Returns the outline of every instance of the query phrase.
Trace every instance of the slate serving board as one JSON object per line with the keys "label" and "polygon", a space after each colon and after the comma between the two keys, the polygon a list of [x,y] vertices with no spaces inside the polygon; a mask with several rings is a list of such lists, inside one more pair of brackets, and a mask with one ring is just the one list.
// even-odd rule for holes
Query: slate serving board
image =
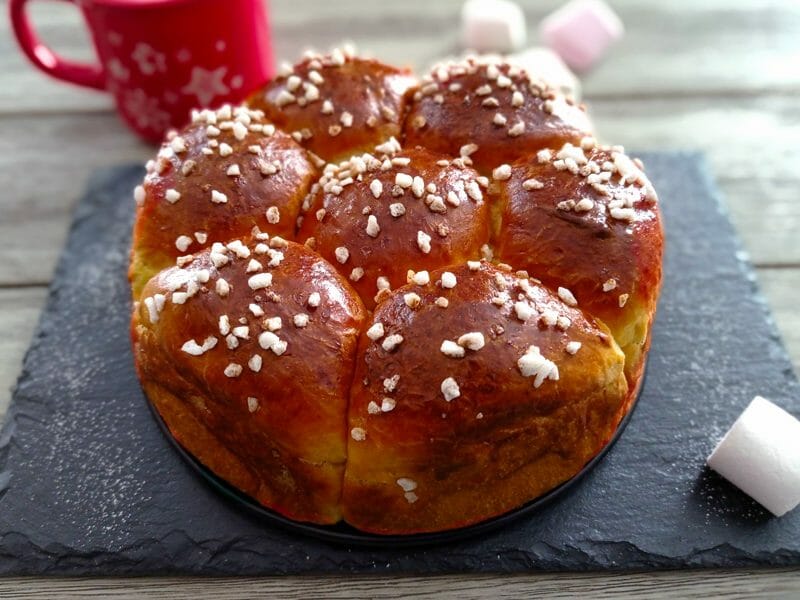
{"label": "slate serving board", "polygon": [[632,569],[800,564],[800,509],[778,519],[704,467],[704,459],[718,439],[755,394],[762,394],[800,415],[800,387],[701,157],[693,153],[662,153],[643,156],[661,198],[667,233],[666,272],[646,384],[627,430],[601,463],[561,499],[509,526],[471,540],[420,549],[363,549],[338,546],[279,530],[236,508],[186,465],[156,425],[135,378],[128,340],[128,288],[124,276],[133,208],[130,191],[143,175],[141,167],[125,166],[97,173],[79,206],[41,321],[23,368],[0,439],[0,574],[272,574],[310,572],[360,573]]}

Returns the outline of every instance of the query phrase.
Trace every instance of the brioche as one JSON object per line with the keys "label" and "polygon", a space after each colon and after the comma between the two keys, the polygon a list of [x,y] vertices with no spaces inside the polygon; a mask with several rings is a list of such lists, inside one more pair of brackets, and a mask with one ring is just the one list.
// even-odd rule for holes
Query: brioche
{"label": "brioche", "polygon": [[598,147],[592,138],[586,138],[578,147],[567,143],[558,151],[544,150],[521,159],[509,169],[510,177],[500,189],[502,213],[500,229],[496,237],[495,252],[499,259],[531,272],[553,289],[567,288],[582,308],[606,324],[626,356],[625,371],[631,385],[641,377],[662,276],[663,235],[655,190],[638,163],[628,158],[620,148]]}
{"label": "brioche", "polygon": [[[358,528],[379,533],[432,531],[466,525],[504,512],[542,494],[576,472],[607,443],[627,396],[622,354],[603,326],[560,301],[556,295],[526,277],[519,277],[488,264],[478,262],[432,273],[428,284],[403,286],[376,307],[370,326],[361,337],[348,415],[351,439],[342,497],[345,519]],[[384,336],[369,334],[378,323]],[[452,275],[453,287],[447,287],[445,273]],[[394,338],[403,342],[386,344]]]}
{"label": "brioche", "polygon": [[518,66],[498,62],[494,59],[469,59],[462,62],[450,62],[435,66],[431,74],[422,79],[420,87],[414,92],[404,124],[404,143],[408,146],[421,145],[429,149],[454,156],[468,156],[478,170],[486,174],[498,164],[509,162],[547,147],[559,147],[566,142],[577,143],[582,137],[591,134],[593,128],[583,108]]}
{"label": "brioche", "polygon": [[218,111],[205,110],[194,115],[193,123],[178,135],[171,134],[154,160],[147,163],[147,174],[142,185],[136,190],[137,208],[130,276],[135,298],[151,277],[177,260],[209,247],[212,241],[236,239],[249,234],[255,227],[292,239],[303,200],[319,175],[306,152],[284,132],[264,120],[263,113],[242,107],[232,110],[228,107]]}
{"label": "brioche", "polygon": [[398,146],[396,155],[381,161],[371,155],[357,156],[325,173],[311,198],[311,205],[298,234],[298,241],[307,243],[348,278],[368,308],[373,308],[380,295],[407,282],[409,270],[422,271],[463,262],[478,255],[489,239],[490,217],[487,179],[459,161],[452,162],[444,155],[434,154],[420,147],[401,151]]}
{"label": "brioche", "polygon": [[177,441],[211,471],[264,506],[290,518],[322,525],[345,522],[363,531],[384,534],[434,532],[467,526],[514,510],[573,477],[609,443],[640,388],[660,286],[663,236],[656,193],[639,162],[594,140],[585,110],[521,69],[492,58],[441,63],[417,83],[409,72],[339,50],[327,55],[309,55],[254,93],[243,107],[196,111],[189,126],[168,136],[135,193],[137,208],[129,271],[133,298],[131,333],[137,371],[145,393]]}
{"label": "brioche", "polygon": [[371,59],[360,58],[345,49],[335,51],[327,56],[311,55],[293,67],[284,67],[276,78],[251,95],[248,104],[253,108],[263,110],[269,120],[287,132],[312,153],[328,162],[337,162],[373,148],[391,137],[399,137],[406,108],[406,94],[416,81],[408,70],[396,68]]}
{"label": "brioche", "polygon": [[214,471],[223,471],[227,480],[264,504],[296,519],[333,523],[341,517],[338,502],[346,453],[343,419],[347,409],[357,342],[366,314],[362,303],[331,265],[303,246],[263,234],[244,245],[239,239],[204,250],[187,266],[168,268],[149,281],[144,290],[145,297],[154,299],[155,304],[141,302],[131,322],[135,357],[143,387],[179,442]]}

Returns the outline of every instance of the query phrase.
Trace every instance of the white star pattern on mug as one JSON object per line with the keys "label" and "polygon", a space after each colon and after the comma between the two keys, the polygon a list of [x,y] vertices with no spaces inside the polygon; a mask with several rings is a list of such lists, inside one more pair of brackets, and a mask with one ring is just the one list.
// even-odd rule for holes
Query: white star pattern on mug
{"label": "white star pattern on mug", "polygon": [[123,81],[127,81],[130,76],[130,70],[117,58],[113,58],[107,63],[107,68],[112,77],[116,78]]}
{"label": "white star pattern on mug", "polygon": [[164,54],[156,51],[150,45],[143,43],[138,43],[131,55],[132,59],[136,62],[142,74],[147,75],[152,75],[157,71],[162,72],[166,72],[166,62]]}
{"label": "white star pattern on mug", "polygon": [[124,92],[122,102],[128,114],[131,115],[137,126],[143,129],[150,129],[156,131],[160,131],[169,127],[169,114],[161,109],[157,98],[149,97],[142,89],[129,90]]}
{"label": "white star pattern on mug", "polygon": [[223,66],[213,70],[208,70],[201,67],[193,67],[191,74],[191,78],[188,84],[181,89],[181,92],[187,95],[194,95],[201,106],[208,106],[215,97],[224,95],[230,92],[229,87],[223,81],[227,71],[227,67]]}

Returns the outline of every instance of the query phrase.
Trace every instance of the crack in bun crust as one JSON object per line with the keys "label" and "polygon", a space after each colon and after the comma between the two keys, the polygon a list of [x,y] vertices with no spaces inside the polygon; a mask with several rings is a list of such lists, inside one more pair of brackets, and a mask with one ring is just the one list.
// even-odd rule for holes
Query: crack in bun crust
{"label": "crack in bun crust", "polygon": [[196,111],[186,129],[169,134],[134,194],[137,210],[129,271],[134,303],[130,332],[141,386],[177,441],[214,473],[267,507],[293,519],[321,524],[344,521],[364,531],[394,535],[441,531],[477,523],[517,508],[571,478],[608,443],[630,407],[641,383],[661,281],[663,235],[657,196],[640,163],[621,148],[597,143],[584,109],[531,74],[491,57],[441,63],[418,80],[409,72],[338,49],[326,55],[309,54],[252,95],[244,106]]}

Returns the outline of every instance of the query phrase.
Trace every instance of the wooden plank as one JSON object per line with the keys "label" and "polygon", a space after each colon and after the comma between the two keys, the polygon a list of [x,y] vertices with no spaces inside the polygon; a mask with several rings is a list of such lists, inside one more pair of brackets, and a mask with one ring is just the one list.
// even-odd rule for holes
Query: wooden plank
{"label": "wooden plank", "polygon": [[795,373],[800,377],[800,311],[798,311],[798,290],[800,290],[800,269],[758,269],[757,273],[759,285],[771,308],[774,319],[793,362]]}
{"label": "wooden plank", "polygon": [[655,597],[667,599],[699,598],[790,597],[800,592],[798,569],[748,570],[701,570],[639,573],[548,574],[503,576],[485,575],[455,575],[431,577],[391,577],[385,576],[353,577],[213,578],[11,578],[0,580],[0,598],[57,598],[65,600],[92,597],[115,599],[164,598],[171,600],[193,600],[204,597],[226,600],[248,597],[298,599],[322,597],[332,599],[436,598],[446,600],[533,598],[563,599],[581,597],[596,598],[649,599]]}
{"label": "wooden plank", "polygon": [[635,150],[683,149],[697,149],[706,152],[718,180],[793,180],[800,176],[797,166],[800,155],[800,103],[797,98],[777,95],[757,98],[642,98],[620,99],[587,98],[586,102],[598,130],[598,137],[605,142],[619,144]]}
{"label": "wooden plank", "polygon": [[[623,97],[637,95],[759,94],[766,90],[793,93],[800,89],[800,6],[778,0],[750,0],[746,2],[697,2],[690,0],[664,3],[639,0],[618,0],[612,3],[627,25],[627,35],[603,63],[585,79],[585,90],[593,97]],[[463,1],[406,0],[399,3],[365,2],[358,0],[299,2],[293,0],[273,0],[270,4],[277,57],[293,61],[304,48],[312,45],[323,49],[349,38],[385,60],[422,67],[438,57],[458,51],[458,12]],[[55,82],[33,69],[17,49],[6,19],[0,19],[0,112],[84,110],[110,107],[109,99],[102,94]],[[63,55],[84,59],[93,57],[80,15],[75,7],[58,3],[33,3],[31,12],[42,37]],[[525,6],[531,44],[537,41],[536,27],[541,18],[562,2],[558,0],[544,0]]]}
{"label": "wooden plank", "polygon": [[743,242],[744,247],[749,251],[754,262],[763,266],[780,266],[800,264],[800,199],[797,194],[800,189],[800,177],[788,178],[765,179],[753,177],[749,179],[721,179],[719,183],[724,194],[731,218]]}
{"label": "wooden plank", "polygon": [[106,113],[81,115],[61,115],[41,118],[32,116],[0,119],[0,173],[3,173],[0,208],[0,285],[26,285],[47,283],[63,243],[75,202],[83,192],[90,172],[98,167],[123,162],[144,162],[155,150],[136,140],[113,115]]}
{"label": "wooden plank", "polygon": [[[52,79],[34,67],[22,53],[11,30],[9,19],[3,17],[0,21],[0,113],[11,112],[79,110],[77,111],[109,110],[113,103],[107,94]],[[95,54],[79,9],[73,4],[57,2],[31,2],[27,9],[37,32],[46,44],[65,57],[86,62],[96,62]],[[1,0],[4,17],[8,12],[6,5],[9,0]]]}
{"label": "wooden plank", "polygon": [[10,392],[20,372],[24,354],[30,343],[32,334],[38,321],[39,314],[47,296],[47,288],[39,287],[0,290],[0,422],[2,421],[10,400]]}

